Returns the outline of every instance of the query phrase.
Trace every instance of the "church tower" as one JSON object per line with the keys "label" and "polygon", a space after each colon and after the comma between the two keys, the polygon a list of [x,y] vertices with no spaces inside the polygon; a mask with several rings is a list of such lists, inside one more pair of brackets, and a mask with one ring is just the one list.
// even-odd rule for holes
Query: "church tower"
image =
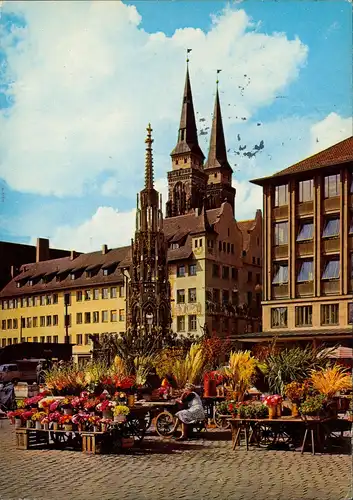
{"label": "church tower", "polygon": [[166,207],[166,213],[168,217],[183,215],[202,208],[207,182],[207,177],[203,170],[204,155],[198,143],[197,130],[191,89],[188,64],[187,67],[183,98],[180,123],[177,143],[171,154],[172,162],[172,171],[168,172],[168,201]]}
{"label": "church tower", "polygon": [[129,290],[127,326],[133,328],[140,327],[160,329],[164,332],[170,331],[171,321],[170,286],[168,278],[167,255],[167,245],[163,231],[162,199],[154,188],[152,148],[153,139],[151,135],[152,131],[149,123],[147,130],[146,147],[145,186],[137,199],[136,224],[135,237],[132,241],[132,259],[131,278]]}
{"label": "church tower", "polygon": [[208,157],[203,171],[208,175],[208,180],[206,192],[206,197],[207,209],[219,208],[226,199],[231,204],[234,214],[235,190],[232,186],[232,175],[233,171],[228,161],[224,133],[221,111],[218,88],[218,80],[217,85],[212,125],[209,149]]}

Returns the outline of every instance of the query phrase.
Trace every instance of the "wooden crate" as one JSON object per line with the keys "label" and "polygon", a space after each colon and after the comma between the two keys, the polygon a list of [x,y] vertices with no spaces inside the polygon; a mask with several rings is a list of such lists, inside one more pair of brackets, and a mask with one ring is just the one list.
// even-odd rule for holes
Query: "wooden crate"
{"label": "wooden crate", "polygon": [[104,433],[94,433],[84,432],[81,434],[82,438],[82,452],[83,452],[91,454],[101,454],[102,452],[102,440]]}
{"label": "wooden crate", "polygon": [[24,450],[48,446],[49,442],[49,436],[48,432],[38,432],[34,429],[27,429],[21,428],[16,430],[16,448],[19,449]]}

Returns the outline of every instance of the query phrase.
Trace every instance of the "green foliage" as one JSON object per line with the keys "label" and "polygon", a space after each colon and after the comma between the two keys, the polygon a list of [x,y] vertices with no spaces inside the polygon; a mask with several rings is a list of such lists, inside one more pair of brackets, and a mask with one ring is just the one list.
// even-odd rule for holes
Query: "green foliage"
{"label": "green foliage", "polygon": [[289,383],[294,381],[298,382],[302,382],[310,376],[312,370],[326,367],[330,363],[329,352],[327,349],[314,349],[310,347],[302,348],[297,347],[289,349],[284,349],[278,353],[269,355],[265,362],[264,374],[269,384],[270,392],[284,395],[285,387]]}
{"label": "green foliage", "polygon": [[238,413],[239,417],[244,418],[264,418],[268,417],[268,407],[260,402],[254,402],[250,401],[241,403],[238,407]]}
{"label": "green foliage", "polygon": [[306,399],[301,405],[299,408],[300,413],[304,415],[316,415],[320,413],[324,408],[325,396],[321,394],[313,396],[311,396]]}

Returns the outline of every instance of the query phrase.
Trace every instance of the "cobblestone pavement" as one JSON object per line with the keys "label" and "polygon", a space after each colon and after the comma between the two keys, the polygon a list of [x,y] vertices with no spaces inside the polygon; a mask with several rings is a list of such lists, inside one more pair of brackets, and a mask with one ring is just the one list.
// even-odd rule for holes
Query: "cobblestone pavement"
{"label": "cobblestone pavement", "polygon": [[65,499],[86,500],[114,500],[122,498],[126,500],[272,500],[343,500],[352,498],[351,482],[352,462],[350,455],[321,455],[301,454],[297,452],[254,449],[247,452],[242,448],[232,452],[229,434],[215,431],[204,434],[206,438],[183,443],[162,440],[154,436],[145,438],[142,449],[121,455],[90,456],[79,452],[51,450],[16,450],[13,427],[6,420],[0,429],[0,500],[61,500]]}

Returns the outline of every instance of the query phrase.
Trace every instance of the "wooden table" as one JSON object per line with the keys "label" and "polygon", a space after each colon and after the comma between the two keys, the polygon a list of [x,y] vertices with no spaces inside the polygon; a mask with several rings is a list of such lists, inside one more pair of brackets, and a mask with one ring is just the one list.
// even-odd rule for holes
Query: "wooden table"
{"label": "wooden table", "polygon": [[[315,454],[315,442],[321,447],[322,443],[321,442],[320,431],[323,424],[332,420],[332,418],[314,420],[308,419],[305,420],[300,417],[285,416],[275,419],[264,418],[260,419],[231,418],[228,416],[221,416],[230,422],[232,433],[232,448],[234,451],[239,442],[240,446],[240,434],[243,429],[245,436],[246,448],[248,451],[253,437],[259,446],[258,427],[262,424],[271,427],[279,427],[284,424],[298,425],[302,426],[305,430],[300,452],[303,453],[306,442],[309,433],[310,431],[312,454]],[[280,429],[277,429],[275,434],[274,443],[280,434]]]}

